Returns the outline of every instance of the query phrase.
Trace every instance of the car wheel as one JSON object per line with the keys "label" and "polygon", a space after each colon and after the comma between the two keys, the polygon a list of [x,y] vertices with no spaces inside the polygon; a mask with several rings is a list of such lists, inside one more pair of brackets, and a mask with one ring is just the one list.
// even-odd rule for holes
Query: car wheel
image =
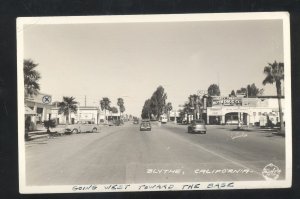
{"label": "car wheel", "polygon": [[73,129],[73,131],[72,132],[76,134],[78,133],[78,129]]}
{"label": "car wheel", "polygon": [[95,126],[92,130],[93,133],[96,133],[97,132],[97,128]]}

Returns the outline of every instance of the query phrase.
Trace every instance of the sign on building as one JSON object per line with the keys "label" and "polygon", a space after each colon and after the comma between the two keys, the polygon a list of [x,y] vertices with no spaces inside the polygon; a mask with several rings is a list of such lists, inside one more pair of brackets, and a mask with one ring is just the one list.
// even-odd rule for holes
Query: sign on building
{"label": "sign on building", "polygon": [[214,97],[212,100],[212,106],[238,106],[242,105],[242,98],[236,97]]}

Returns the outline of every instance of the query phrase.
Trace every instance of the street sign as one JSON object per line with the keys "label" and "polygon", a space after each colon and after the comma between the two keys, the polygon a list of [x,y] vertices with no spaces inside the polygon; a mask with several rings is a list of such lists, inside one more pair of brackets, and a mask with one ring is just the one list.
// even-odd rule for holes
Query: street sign
{"label": "street sign", "polygon": [[51,103],[51,96],[45,95],[44,97],[43,95],[42,101],[44,104],[48,104]]}

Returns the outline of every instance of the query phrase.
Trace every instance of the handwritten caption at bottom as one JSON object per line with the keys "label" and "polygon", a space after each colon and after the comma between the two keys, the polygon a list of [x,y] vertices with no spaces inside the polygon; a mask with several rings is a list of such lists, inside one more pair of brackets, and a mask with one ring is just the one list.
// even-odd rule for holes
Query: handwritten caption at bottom
{"label": "handwritten caption at bottom", "polygon": [[122,184],[100,185],[76,185],[72,187],[72,191],[75,192],[99,192],[130,191],[161,191],[182,190],[195,190],[216,189],[227,189],[234,188],[234,182],[208,182],[204,183],[199,183],[183,184],[177,185],[179,184]]}

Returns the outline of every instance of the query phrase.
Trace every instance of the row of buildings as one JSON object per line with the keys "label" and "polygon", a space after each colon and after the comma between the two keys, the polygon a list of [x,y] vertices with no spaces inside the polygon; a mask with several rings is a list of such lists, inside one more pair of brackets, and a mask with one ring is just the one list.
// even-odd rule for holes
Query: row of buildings
{"label": "row of buildings", "polygon": [[[225,97],[217,96],[212,98],[210,103],[206,103],[201,109],[202,115],[202,119],[204,119],[207,124],[224,124],[229,123],[232,121],[240,121],[246,125],[261,125],[266,123],[268,118],[274,125],[280,122],[279,115],[278,102],[278,98],[273,96],[262,96],[249,98],[245,97]],[[170,119],[174,122],[176,116],[177,121],[181,119],[187,120],[191,120],[193,116],[191,113],[191,115],[185,114],[184,118],[180,118],[180,111],[171,111],[170,115]],[[282,98],[282,110],[284,114],[285,107],[284,98]],[[283,119],[284,122],[284,116]]]}
{"label": "row of buildings", "polygon": [[[57,124],[66,124],[67,120],[66,116],[58,113],[59,108],[57,107],[57,103],[51,103],[52,96],[47,94],[41,93],[37,95],[30,98],[25,99],[25,118],[36,124],[41,123],[46,120],[51,119],[55,119]],[[106,120],[110,120],[115,119],[120,117],[120,113],[114,113],[104,110],[102,111],[99,106],[77,106],[77,113],[70,113],[70,123],[77,123],[78,121],[90,123],[99,124]]]}
{"label": "row of buildings", "polygon": [[[241,121],[246,125],[260,125],[267,117],[275,124],[279,122],[278,98],[274,97],[262,96],[253,98],[241,97],[217,97],[212,97],[212,98],[210,103],[205,103],[203,107],[201,107],[202,117],[207,124],[225,124],[230,121]],[[62,114],[58,114],[58,107],[57,107],[51,103],[51,95],[43,94],[42,93],[32,98],[25,99],[25,116],[30,119],[33,123],[37,124],[49,119],[49,118],[57,120],[57,124],[66,124],[66,117]],[[120,113],[114,114],[107,111],[102,111],[99,106],[79,106],[77,113],[70,113],[70,123],[75,123],[79,121],[84,121],[98,124],[102,122],[106,119],[118,118]],[[181,118],[182,114],[178,111],[174,110],[170,112],[170,121],[188,120],[186,121],[193,120],[192,115],[185,114],[184,118]],[[284,99],[282,99],[282,109],[284,114]]]}

